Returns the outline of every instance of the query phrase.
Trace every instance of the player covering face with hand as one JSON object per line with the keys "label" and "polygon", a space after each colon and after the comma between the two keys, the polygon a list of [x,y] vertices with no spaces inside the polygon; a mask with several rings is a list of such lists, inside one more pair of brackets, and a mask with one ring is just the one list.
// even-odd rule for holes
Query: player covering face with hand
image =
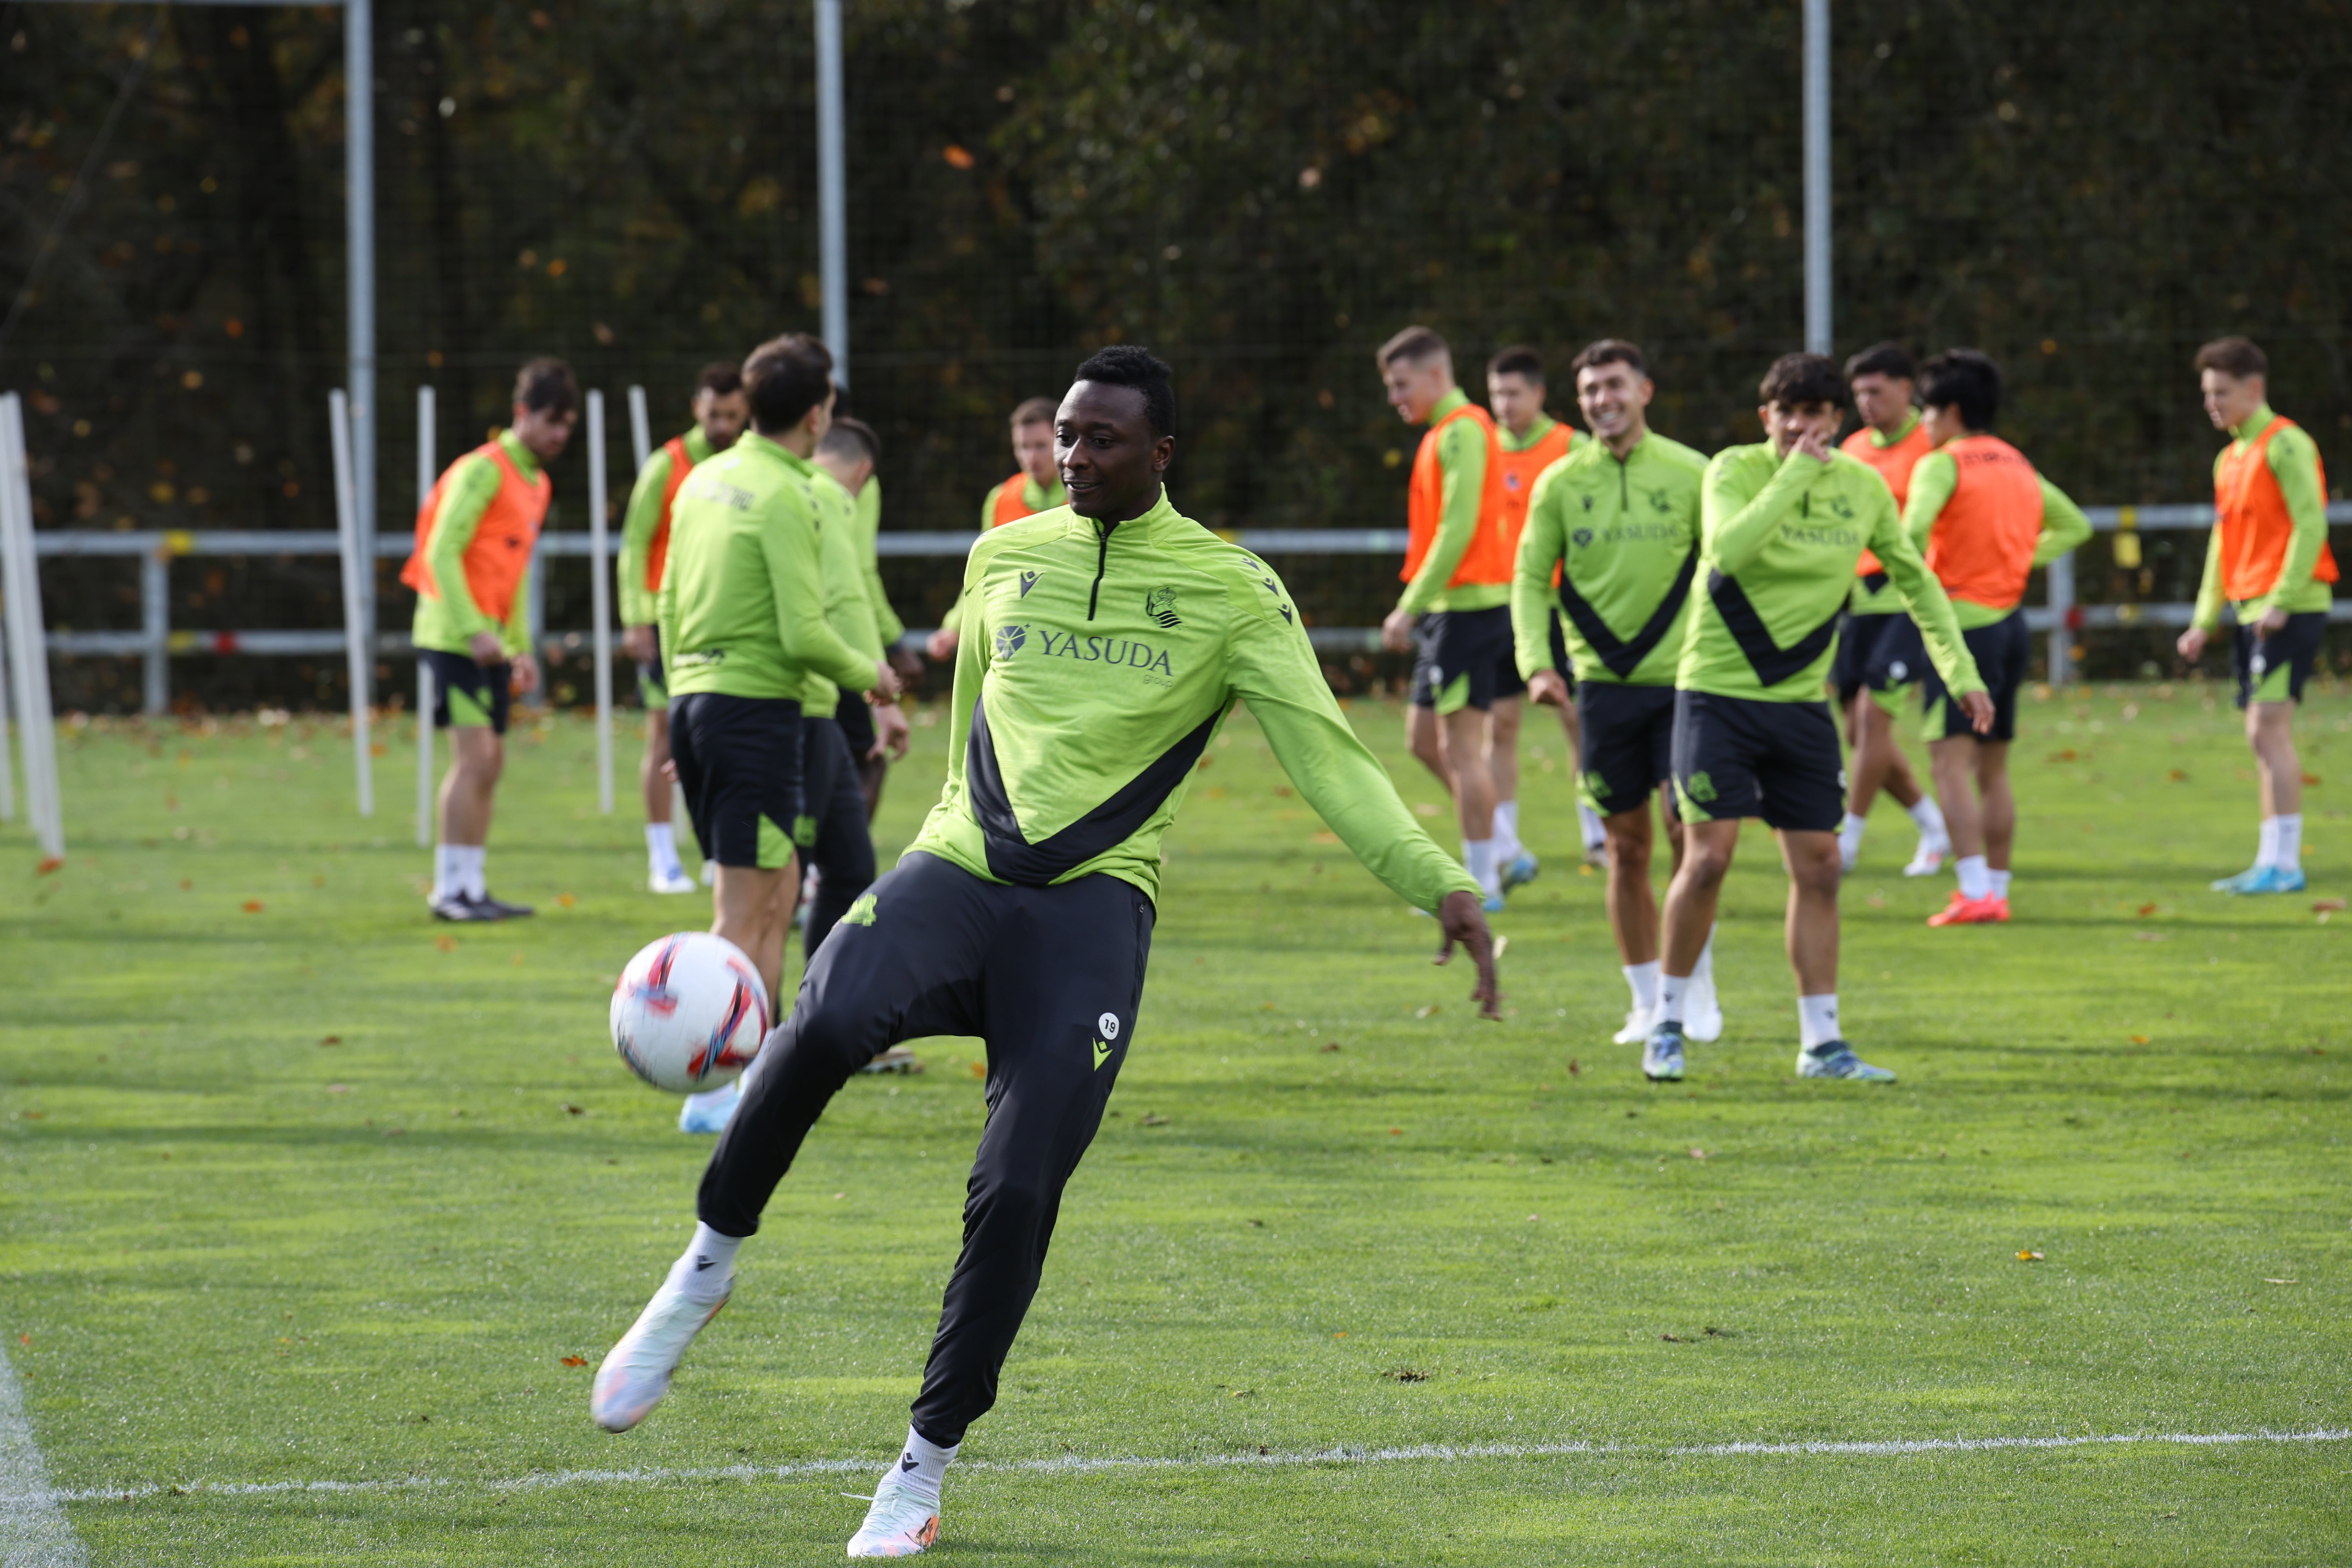
{"label": "player covering face with hand", "polygon": [[940,1479],[970,1425],[993,1404],[999,1372],[1039,1283],[1064,1187],[1095,1133],[1135,1035],[1159,888],[1160,847],[1196,764],[1237,699],[1246,702],[1300,793],[1383,883],[1443,922],[1442,963],[1457,942],[1469,948],[1479,972],[1474,994],[1489,1016],[1496,1006],[1490,943],[1474,882],[1428,837],[1339,710],[1288,594],[1271,568],[1176,511],[1160,483],[1174,451],[1175,407],[1167,367],[1141,348],[1122,344],[1087,360],[1056,413],[1056,452],[1070,503],[982,534],[964,571],[948,783],[902,861],[859,899],[813,959],[790,1017],[768,1037],[702,1182],[693,1242],[596,1376],[591,1408],[599,1425],[618,1432],[641,1422],[666,1392],[688,1342],[729,1298],[737,1250],[834,1093],[880,1050],[916,1035],[978,1035],[987,1042],[987,1115],[964,1205],[964,1237],[907,1436],[848,1551],[852,1557],[908,1555],[938,1538]]}

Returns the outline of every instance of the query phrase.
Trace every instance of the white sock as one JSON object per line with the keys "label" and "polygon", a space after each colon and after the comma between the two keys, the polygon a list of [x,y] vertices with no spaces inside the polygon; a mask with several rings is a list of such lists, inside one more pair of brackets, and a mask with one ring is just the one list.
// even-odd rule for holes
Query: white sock
{"label": "white sock", "polygon": [[1604,847],[1606,840],[1605,826],[1601,814],[1591,805],[1580,802],[1578,808],[1583,845],[1588,853]]}
{"label": "white sock", "polygon": [[1808,1050],[1842,1038],[1838,1022],[1836,993],[1799,996],[1801,1047]]}
{"label": "white sock", "polygon": [[1692,980],[1696,985],[1703,986],[1712,991],[1712,952],[1717,932],[1717,925],[1711,924],[1708,937],[1694,967]]}
{"label": "white sock", "polygon": [[461,848],[466,891],[472,897],[478,900],[487,897],[486,881],[486,846],[471,846]]}
{"label": "white sock", "polygon": [[744,1238],[727,1237],[698,1222],[690,1246],[672,1266],[667,1282],[695,1302],[708,1304],[718,1300],[725,1294],[733,1273],[736,1253]]}
{"label": "white sock", "polygon": [[1842,854],[1850,862],[1857,855],[1867,824],[1867,818],[1849,812],[1843,816],[1838,834]]}
{"label": "white sock", "polygon": [[667,822],[646,824],[645,832],[650,869],[656,875],[667,876],[683,875],[676,846],[674,824]]}
{"label": "white sock", "polygon": [[464,890],[464,847],[440,845],[436,847],[434,881],[431,897],[436,900],[457,895]]}
{"label": "white sock", "polygon": [[936,1510],[939,1505],[945,1468],[959,1450],[960,1445],[942,1447],[925,1440],[910,1425],[901,1456],[885,1479],[926,1501]]}
{"label": "white sock", "polygon": [[1938,844],[1948,844],[1948,831],[1944,816],[1933,795],[1923,793],[1919,800],[1907,809],[1923,839]]}
{"label": "white sock", "polygon": [[1494,839],[1498,864],[1507,865],[1517,858],[1523,847],[1518,833],[1518,803],[1515,800],[1496,802],[1494,817]]}
{"label": "white sock", "polygon": [[2261,819],[2257,855],[2254,865],[2258,868],[2272,867],[2277,864],[2279,837],[2278,817],[2270,816]]}
{"label": "white sock", "polygon": [[1659,982],[1658,1021],[1680,1023],[1684,1020],[1686,994],[1691,983],[1688,976],[1678,977],[1664,973],[1661,968]]}
{"label": "white sock", "polygon": [[1959,858],[1956,863],[1959,892],[1964,898],[1973,900],[1989,897],[1991,888],[1990,870],[1986,858],[1982,854]]}
{"label": "white sock", "polygon": [[2006,869],[1992,869],[1988,871],[1992,897],[2006,900],[2009,893],[2012,873]]}
{"label": "white sock", "polygon": [[2300,868],[2300,845],[2303,824],[2302,813],[2280,814],[2270,820],[2275,828],[2274,864],[2282,871],[2294,871]]}
{"label": "white sock", "polygon": [[1491,896],[1500,893],[1500,886],[1496,854],[1496,841],[1491,837],[1485,840],[1463,840],[1463,854],[1465,866],[1485,892]]}
{"label": "white sock", "polygon": [[1654,960],[1647,963],[1622,966],[1622,972],[1630,989],[1633,1010],[1644,1014],[1654,1011],[1657,1005],[1662,974],[1662,960]]}

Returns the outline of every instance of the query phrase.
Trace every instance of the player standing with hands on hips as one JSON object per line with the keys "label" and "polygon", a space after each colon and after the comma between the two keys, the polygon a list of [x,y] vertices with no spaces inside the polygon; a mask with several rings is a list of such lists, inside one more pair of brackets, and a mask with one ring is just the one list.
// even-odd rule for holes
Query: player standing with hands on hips
{"label": "player standing with hands on hips", "polygon": [[987,1113],[964,1207],[964,1237],[907,1436],[847,1551],[852,1558],[912,1555],[938,1539],[941,1478],[970,1425],[994,1403],[999,1373],[1039,1283],[1064,1188],[1095,1133],[1135,1034],[1160,883],[1160,847],[1198,762],[1237,699],[1247,703],[1287,774],[1340,838],[1392,891],[1442,921],[1441,963],[1460,942],[1477,964],[1475,998],[1497,1016],[1491,946],[1475,884],[1424,833],[1337,706],[1287,591],[1265,563],[1176,511],[1161,483],[1175,451],[1175,402],[1168,367],[1138,345],[1116,345],[1083,363],[1056,414],[1056,453],[1070,504],[987,531],[971,548],[963,579],[948,780],[940,801],[899,864],[860,899],[814,956],[790,1017],[767,1039],[702,1182],[693,1242],[596,1375],[591,1412],[610,1431],[635,1426],[664,1394],[689,1341],[729,1298],[737,1250],[834,1093],[874,1055],[913,1035],[978,1035],[987,1041]]}

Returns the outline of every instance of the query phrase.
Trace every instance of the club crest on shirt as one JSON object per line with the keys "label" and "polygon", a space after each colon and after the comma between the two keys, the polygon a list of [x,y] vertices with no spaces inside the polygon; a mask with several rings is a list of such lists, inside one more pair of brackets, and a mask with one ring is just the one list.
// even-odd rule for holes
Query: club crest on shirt
{"label": "club crest on shirt", "polygon": [[1577,549],[1589,548],[1593,542],[1594,531],[1589,528],[1580,528],[1574,531],[1570,537]]}
{"label": "club crest on shirt", "polygon": [[1016,624],[1000,626],[995,630],[993,642],[995,658],[1008,659],[1024,645],[1027,635],[1025,626]]}
{"label": "club crest on shirt", "polygon": [[1176,606],[1176,592],[1173,587],[1164,585],[1150,592],[1147,596],[1144,606],[1145,614],[1165,628],[1171,629],[1181,624]]}

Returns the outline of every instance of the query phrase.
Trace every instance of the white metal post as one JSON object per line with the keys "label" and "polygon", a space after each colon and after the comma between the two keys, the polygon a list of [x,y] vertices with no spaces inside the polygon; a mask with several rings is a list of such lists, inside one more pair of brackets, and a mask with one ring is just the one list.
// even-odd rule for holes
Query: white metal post
{"label": "white metal post", "polygon": [[814,0],[817,87],[817,124],[821,294],[824,339],[834,359],[834,380],[845,387],[850,381],[846,271],[845,183],[841,0]]}
{"label": "white metal post", "polygon": [[[415,843],[422,847],[434,844],[434,740],[433,711],[436,700],[431,670],[420,654],[417,666]],[[417,388],[416,493],[420,514],[430,497],[436,479],[435,454],[436,403],[435,388],[422,384]]]}
{"label": "white metal post", "polygon": [[349,399],[340,388],[330,394],[331,432],[346,623],[345,639],[359,816],[371,818],[373,811],[372,756],[367,682],[372,637],[364,622],[362,576],[373,565],[361,555]]}
{"label": "white metal post", "polygon": [[1833,346],[1831,179],[1830,20],[1828,0],[1803,0],[1802,75],[1804,306],[1806,348],[1813,353],[1831,354]]}
{"label": "white metal post", "polygon": [[2072,679],[2072,626],[2068,624],[2075,604],[2074,556],[2071,552],[2049,562],[2046,571],[2047,597],[2053,621],[2049,633],[2048,659],[2049,680],[2053,685],[2064,685]]}
{"label": "white metal post", "polygon": [[355,671],[360,703],[367,701],[376,646],[377,479],[376,315],[373,209],[372,0],[345,0],[344,81],[345,91],[348,360],[354,525],[362,575],[358,619],[367,657]]}
{"label": "white metal post", "polygon": [[142,558],[141,586],[142,608],[142,632],[147,643],[143,654],[143,711],[151,716],[163,714],[168,705],[169,615],[169,565],[172,556],[169,543],[159,544]]}
{"label": "white metal post", "polygon": [[[13,704],[9,699],[8,681],[9,660],[7,657],[5,609],[0,609],[0,822],[14,822],[16,818],[15,774],[10,731]],[[0,575],[5,575],[5,567],[0,565]]]}
{"label": "white metal post", "polygon": [[65,852],[60,796],[55,757],[54,722],[47,673],[46,632],[33,541],[33,519],[20,400],[14,393],[0,395],[0,565],[5,565],[6,623],[25,776],[27,818],[46,856],[61,858]]}
{"label": "white metal post", "polygon": [[645,390],[641,384],[633,384],[626,390],[631,426],[633,476],[642,470],[651,455],[649,422]]}
{"label": "white metal post", "polygon": [[614,808],[611,613],[611,582],[608,569],[607,488],[604,398],[600,389],[588,392],[586,411],[589,471],[590,557],[592,574],[592,643],[595,701],[596,747],[600,813],[610,816]]}

